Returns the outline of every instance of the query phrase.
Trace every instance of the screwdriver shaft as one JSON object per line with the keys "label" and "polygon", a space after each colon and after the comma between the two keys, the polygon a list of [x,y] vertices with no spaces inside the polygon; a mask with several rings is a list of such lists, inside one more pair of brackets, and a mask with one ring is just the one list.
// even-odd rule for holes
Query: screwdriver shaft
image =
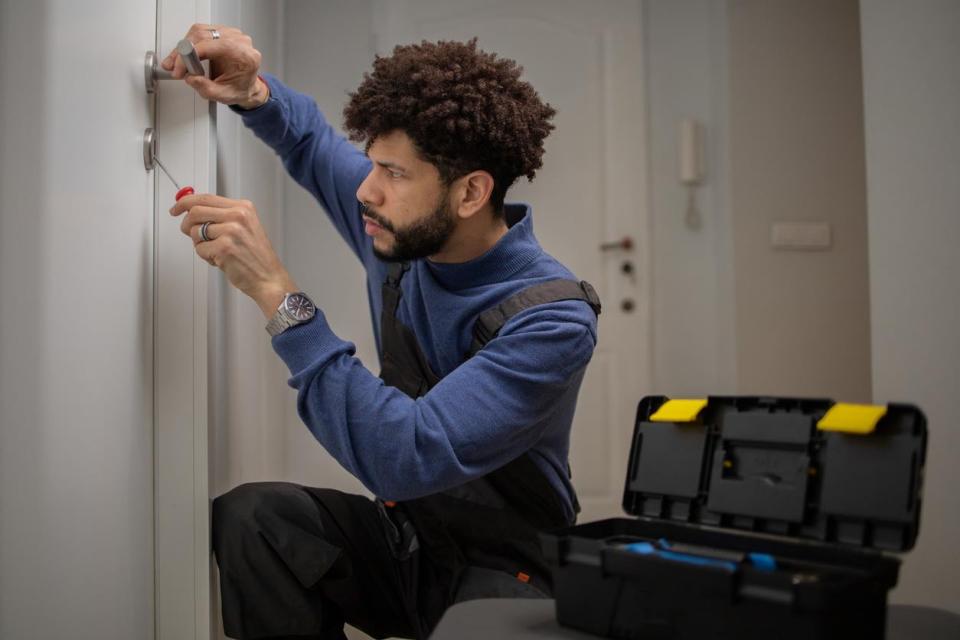
{"label": "screwdriver shaft", "polygon": [[154,155],[154,160],[163,172],[179,191],[180,187],[176,180],[172,177],[160,160],[158,156]]}

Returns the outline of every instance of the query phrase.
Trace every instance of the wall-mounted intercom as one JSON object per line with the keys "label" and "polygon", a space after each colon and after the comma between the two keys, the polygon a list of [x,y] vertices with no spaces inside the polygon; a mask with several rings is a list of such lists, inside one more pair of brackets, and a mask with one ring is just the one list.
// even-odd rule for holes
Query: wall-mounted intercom
{"label": "wall-mounted intercom", "polygon": [[680,122],[678,151],[680,180],[682,184],[688,188],[688,199],[685,217],[685,223],[689,229],[698,229],[701,225],[701,217],[696,205],[695,196],[696,188],[703,183],[705,172],[704,137],[704,128],[702,124],[693,118],[685,118]]}

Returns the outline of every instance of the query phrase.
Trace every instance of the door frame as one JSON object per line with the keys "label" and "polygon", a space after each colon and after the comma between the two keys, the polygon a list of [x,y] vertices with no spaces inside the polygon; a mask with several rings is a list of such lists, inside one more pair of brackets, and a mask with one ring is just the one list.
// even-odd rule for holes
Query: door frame
{"label": "door frame", "polygon": [[[155,624],[154,635],[157,640],[207,639],[212,636],[209,469],[208,458],[208,294],[210,267],[196,256],[191,243],[179,232],[179,219],[171,218],[166,211],[174,201],[175,188],[158,170],[155,180],[154,222],[155,226],[154,372]],[[215,105],[203,99],[182,82],[160,81],[155,97],[155,125],[160,159],[182,185],[192,185],[197,193],[216,192]],[[210,22],[212,0],[157,0],[157,30],[154,48],[160,58],[170,51],[193,22]]]}

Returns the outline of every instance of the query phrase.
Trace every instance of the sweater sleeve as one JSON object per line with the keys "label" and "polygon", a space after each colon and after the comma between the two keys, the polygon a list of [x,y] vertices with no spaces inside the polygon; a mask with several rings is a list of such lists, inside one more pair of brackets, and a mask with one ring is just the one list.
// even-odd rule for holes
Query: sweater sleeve
{"label": "sweater sleeve", "polygon": [[578,303],[561,303],[522,312],[509,321],[495,340],[444,378],[424,396],[414,400],[396,388],[386,385],[354,356],[354,345],[336,337],[319,311],[311,322],[290,329],[273,338],[273,346],[291,371],[290,386],[298,390],[298,414],[321,444],[374,494],[385,500],[407,500],[449,489],[493,471],[535,446],[564,394],[575,392],[596,343],[595,326],[584,325],[582,310],[570,307]]}
{"label": "sweater sleeve", "polygon": [[356,191],[369,172],[372,165],[366,155],[352,145],[328,123],[312,98],[288,88],[273,76],[266,74],[262,77],[270,88],[270,97],[266,103],[252,110],[232,109],[240,115],[245,125],[279,155],[289,175],[315,197],[327,213],[337,230],[361,261],[367,263],[372,251],[370,240],[364,233]]}

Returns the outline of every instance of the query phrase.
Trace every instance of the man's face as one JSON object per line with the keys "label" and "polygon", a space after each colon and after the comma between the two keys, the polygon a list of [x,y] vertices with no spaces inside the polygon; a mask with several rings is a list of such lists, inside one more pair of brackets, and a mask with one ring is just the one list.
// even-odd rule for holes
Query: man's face
{"label": "man's face", "polygon": [[444,185],[435,166],[419,158],[412,140],[402,131],[398,130],[379,137],[369,146],[368,155],[373,163],[373,168],[357,190],[357,198],[365,205],[362,210],[366,233],[372,237],[374,253],[381,259],[392,261],[414,260],[438,253],[448,241],[456,226],[457,219],[449,204],[449,187]]}

